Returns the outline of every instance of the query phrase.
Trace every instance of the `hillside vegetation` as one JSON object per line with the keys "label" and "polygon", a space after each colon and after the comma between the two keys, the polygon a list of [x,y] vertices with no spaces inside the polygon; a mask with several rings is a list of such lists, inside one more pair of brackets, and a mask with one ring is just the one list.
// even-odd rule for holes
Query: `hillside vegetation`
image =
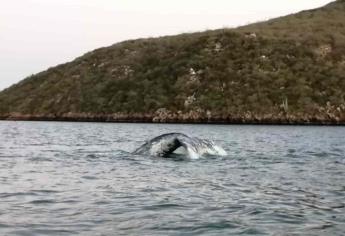
{"label": "hillside vegetation", "polygon": [[225,29],[157,38],[130,40],[90,52],[68,63],[47,70],[27,78],[0,93],[0,118],[5,119],[65,120],[136,121],[173,122],[217,122],[240,123],[310,123],[345,124],[345,0],[338,0],[318,9],[310,10],[287,16],[234,29]]}

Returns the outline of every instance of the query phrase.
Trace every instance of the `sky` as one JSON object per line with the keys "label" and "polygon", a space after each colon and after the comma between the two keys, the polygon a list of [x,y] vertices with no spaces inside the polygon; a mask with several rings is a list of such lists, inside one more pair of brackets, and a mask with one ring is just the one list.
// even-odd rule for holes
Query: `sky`
{"label": "sky", "polygon": [[26,77],[62,63],[70,61],[89,51],[125,40],[147,37],[152,37],[228,27],[229,28],[265,20],[279,16],[285,15],[307,9],[319,7],[331,2],[331,0],[200,0],[67,0],[1,0],[0,5],[0,90],[20,81]]}

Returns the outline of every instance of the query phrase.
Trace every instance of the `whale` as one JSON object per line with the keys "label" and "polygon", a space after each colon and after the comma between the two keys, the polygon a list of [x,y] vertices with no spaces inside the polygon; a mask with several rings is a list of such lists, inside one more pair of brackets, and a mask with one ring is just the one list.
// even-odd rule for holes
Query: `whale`
{"label": "whale", "polygon": [[187,155],[192,159],[197,159],[201,156],[206,154],[210,155],[214,155],[223,156],[227,155],[226,151],[212,141],[204,139],[200,139],[195,137],[190,137],[182,133],[167,133],[158,136],[146,142],[138,148],[132,153],[136,154],[147,155],[159,157],[170,157],[177,149],[181,148],[185,149]]}

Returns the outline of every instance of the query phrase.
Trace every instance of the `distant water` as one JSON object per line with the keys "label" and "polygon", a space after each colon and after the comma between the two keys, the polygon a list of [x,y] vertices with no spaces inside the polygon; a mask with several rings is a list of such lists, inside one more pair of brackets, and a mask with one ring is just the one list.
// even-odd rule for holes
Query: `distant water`
{"label": "distant water", "polygon": [[[0,121],[0,235],[181,235],[345,235],[345,127],[259,126],[188,125],[128,124],[94,123],[23,122],[10,122]],[[214,140],[228,152],[227,157],[209,157],[196,160],[180,159],[168,159],[131,155],[132,151],[146,140],[166,132],[182,132],[189,135]]]}

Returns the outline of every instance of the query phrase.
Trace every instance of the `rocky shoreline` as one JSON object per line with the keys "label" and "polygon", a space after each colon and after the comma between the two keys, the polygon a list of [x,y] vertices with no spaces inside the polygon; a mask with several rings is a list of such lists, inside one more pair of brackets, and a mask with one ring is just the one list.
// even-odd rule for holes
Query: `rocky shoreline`
{"label": "rocky shoreline", "polygon": [[18,113],[0,114],[0,120],[25,121],[57,121],[80,122],[101,122],[146,123],[172,123],[205,124],[255,124],[278,125],[345,125],[345,116],[337,116],[330,114],[319,114],[315,115],[297,114],[288,114],[282,113],[276,114],[256,115],[249,112],[244,114],[236,115],[227,114],[225,115],[210,115],[193,112],[185,113],[174,113],[162,112],[160,113],[125,113],[103,114],[79,113],[51,114],[24,114]]}

